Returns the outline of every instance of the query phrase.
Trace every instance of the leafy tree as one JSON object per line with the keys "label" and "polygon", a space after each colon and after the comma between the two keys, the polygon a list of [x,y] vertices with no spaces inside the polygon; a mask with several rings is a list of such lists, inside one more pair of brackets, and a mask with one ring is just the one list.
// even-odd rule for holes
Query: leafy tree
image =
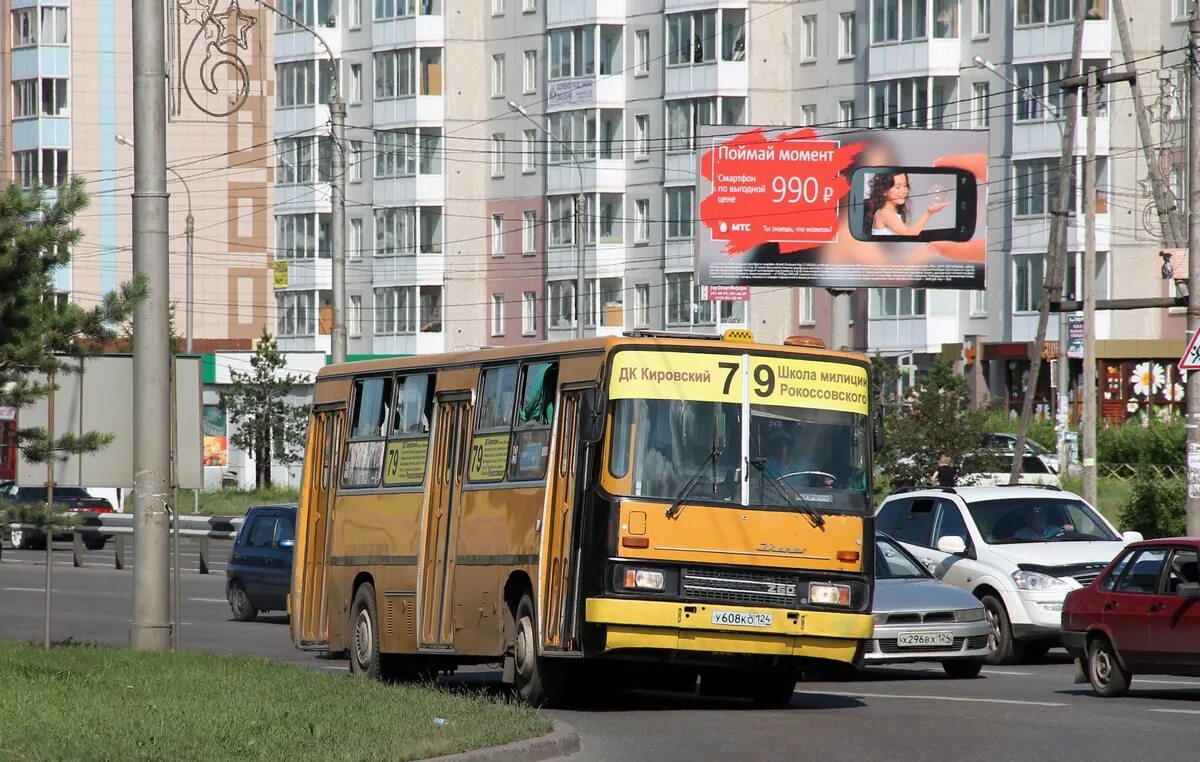
{"label": "leafy tree", "polygon": [[[76,215],[88,205],[83,180],[75,178],[57,188],[57,199],[48,202],[42,189],[24,190],[12,184],[0,197],[0,297],[0,406],[24,408],[48,395],[52,378],[58,374],[78,372],[80,358],[97,355],[116,335],[112,327],[126,321],[149,290],[145,278],[136,278],[104,296],[99,304],[89,308],[59,300],[54,289],[54,272],[69,265],[72,247],[79,242],[82,233],[71,225]],[[19,428],[15,441],[2,444],[18,448],[27,460],[34,462],[97,451],[112,442],[112,435],[95,432],[51,436],[44,428]]]}
{"label": "leafy tree", "polygon": [[954,373],[950,365],[940,358],[935,358],[933,366],[921,384],[904,397],[897,397],[894,384],[887,381],[896,374],[886,363],[880,367],[881,397],[885,411],[886,448],[876,457],[882,479],[892,486],[927,483],[941,456],[946,453],[956,465],[967,454],[978,450],[987,429],[987,411],[972,408],[967,378]]}
{"label": "leafy tree", "polygon": [[285,357],[278,351],[275,339],[264,329],[250,360],[251,372],[231,371],[231,390],[222,394],[221,404],[239,430],[230,437],[230,444],[254,455],[256,466],[256,486],[259,490],[271,487],[270,465],[273,459],[285,463],[299,462],[303,454],[308,418],[308,407],[289,404],[286,397],[302,380],[300,376],[285,372]]}

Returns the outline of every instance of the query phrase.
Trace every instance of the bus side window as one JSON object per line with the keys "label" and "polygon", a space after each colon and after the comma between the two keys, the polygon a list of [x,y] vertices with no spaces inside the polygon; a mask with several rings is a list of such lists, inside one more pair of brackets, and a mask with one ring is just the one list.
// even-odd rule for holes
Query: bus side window
{"label": "bus side window", "polygon": [[526,363],[522,368],[521,396],[517,406],[518,413],[509,460],[508,477],[512,481],[544,479],[547,464],[557,388],[557,364],[550,362]]}
{"label": "bus side window", "polygon": [[386,436],[391,415],[393,381],[390,376],[357,379],[354,383],[351,426],[346,449],[342,480],[342,487],[375,487],[379,485],[382,470]]}
{"label": "bus side window", "polygon": [[396,379],[396,397],[383,466],[383,485],[387,487],[420,485],[424,480],[428,456],[431,422],[433,415],[434,374],[417,374]]}
{"label": "bus side window", "polygon": [[511,430],[518,388],[518,368],[516,364],[485,368],[482,377],[481,390],[477,404],[475,432],[471,442],[468,472],[471,483],[500,482],[504,480],[508,464],[512,434]]}

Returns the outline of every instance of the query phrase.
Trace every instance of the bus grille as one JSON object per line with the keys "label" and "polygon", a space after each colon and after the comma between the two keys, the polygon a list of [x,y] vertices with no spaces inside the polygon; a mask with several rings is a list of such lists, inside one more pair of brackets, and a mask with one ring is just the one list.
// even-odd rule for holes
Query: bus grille
{"label": "bus grille", "polygon": [[689,599],[752,604],[762,604],[782,606],[794,606],[797,599],[798,584],[796,576],[780,573],[741,571],[719,568],[686,568],[682,569],[681,584],[682,597]]}

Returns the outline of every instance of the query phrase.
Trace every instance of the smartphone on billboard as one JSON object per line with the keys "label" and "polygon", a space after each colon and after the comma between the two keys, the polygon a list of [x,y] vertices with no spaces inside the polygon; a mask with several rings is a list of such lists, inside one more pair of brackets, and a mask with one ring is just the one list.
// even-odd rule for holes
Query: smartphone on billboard
{"label": "smartphone on billboard", "polygon": [[857,240],[875,242],[969,241],[973,238],[976,226],[977,190],[975,176],[966,170],[954,168],[899,166],[875,166],[857,168],[852,176],[848,222],[852,236]]}

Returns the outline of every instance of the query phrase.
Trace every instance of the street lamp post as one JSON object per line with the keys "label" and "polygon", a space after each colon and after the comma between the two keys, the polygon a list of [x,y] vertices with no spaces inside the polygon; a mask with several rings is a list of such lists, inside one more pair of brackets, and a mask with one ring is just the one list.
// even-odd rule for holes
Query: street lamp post
{"label": "street lamp post", "polygon": [[576,337],[581,339],[585,336],[583,317],[585,274],[584,219],[586,207],[584,176],[582,166],[577,155],[568,144],[550,132],[530,116],[526,110],[514,101],[510,100],[506,103],[510,111],[523,117],[542,133],[559,144],[571,157],[578,171],[579,190],[575,200],[575,216],[574,233],[576,253],[576,290],[575,299]]}
{"label": "street lamp post", "polygon": [[[184,188],[187,199],[187,212],[185,232],[186,238],[186,293],[185,316],[186,351],[189,355],[193,353],[194,321],[194,220],[190,188],[185,179],[173,168],[167,165],[166,170],[174,175]],[[114,137],[117,143],[130,147],[134,146],[133,140],[122,134],[118,134]]]}

